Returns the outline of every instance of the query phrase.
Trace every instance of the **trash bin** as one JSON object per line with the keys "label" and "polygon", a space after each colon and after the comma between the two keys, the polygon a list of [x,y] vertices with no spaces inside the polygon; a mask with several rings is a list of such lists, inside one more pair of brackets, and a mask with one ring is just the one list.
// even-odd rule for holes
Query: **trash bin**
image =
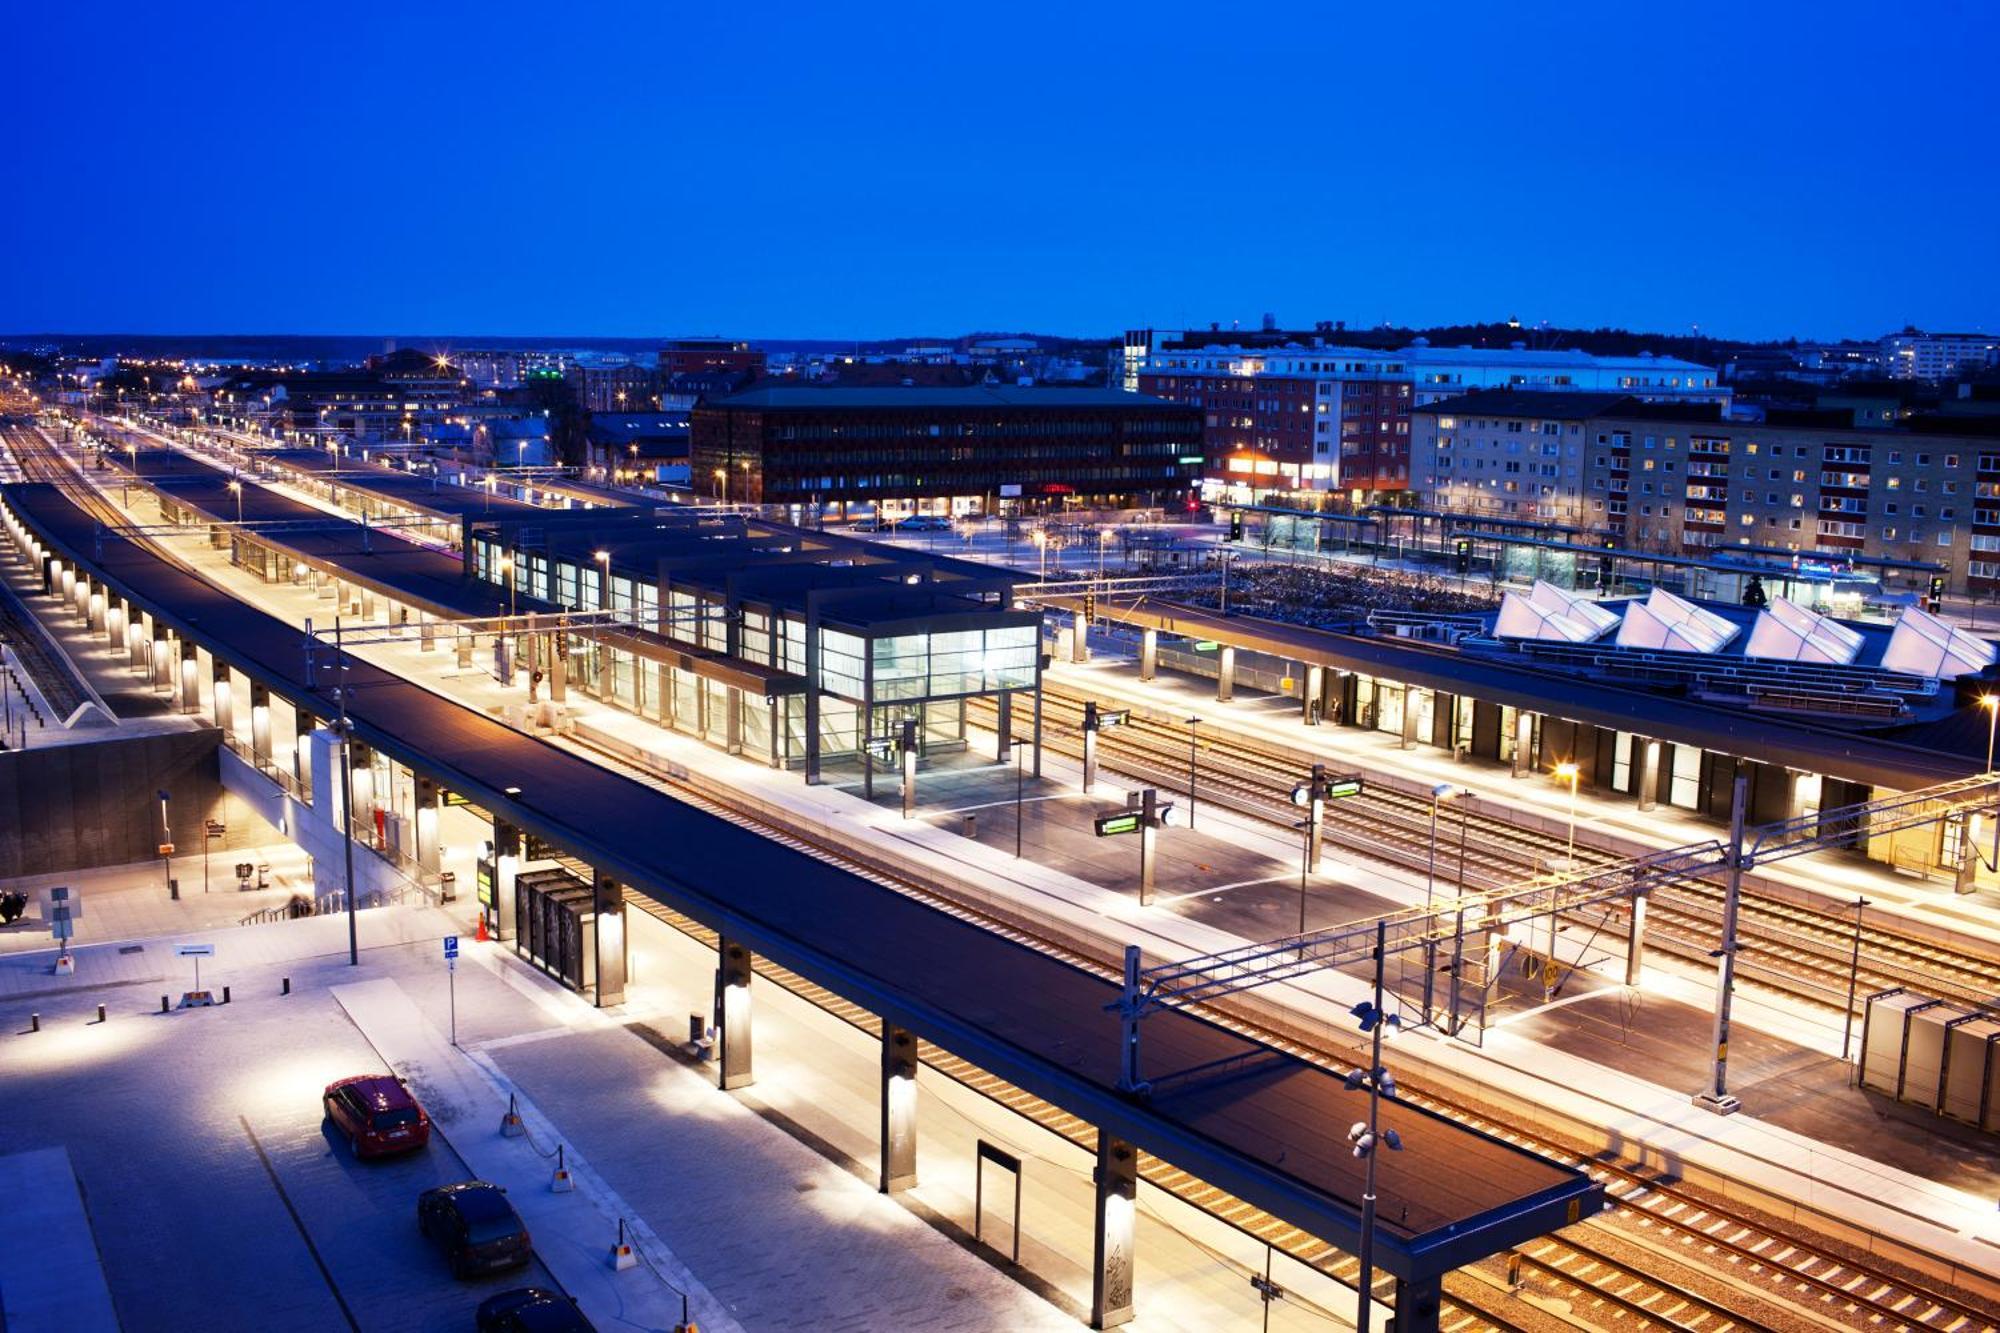
{"label": "trash bin", "polygon": [[168,885],[170,896],[170,900],[178,901],[180,897],[178,879],[170,877],[168,880]]}
{"label": "trash bin", "polygon": [[441,901],[446,902],[456,901],[455,885],[456,877],[454,872],[441,872],[439,885]]}
{"label": "trash bin", "polygon": [[975,813],[962,814],[960,832],[964,837],[977,839],[977,817]]}

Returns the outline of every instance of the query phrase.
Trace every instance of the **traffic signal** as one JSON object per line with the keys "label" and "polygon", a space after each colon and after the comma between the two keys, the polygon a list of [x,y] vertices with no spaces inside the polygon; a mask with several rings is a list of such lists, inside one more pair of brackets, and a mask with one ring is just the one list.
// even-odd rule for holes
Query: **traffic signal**
{"label": "traffic signal", "polygon": [[1083,602],[1084,617],[1087,622],[1094,621],[1095,601],[1095,594],[1091,592],[1085,592]]}
{"label": "traffic signal", "polygon": [[1244,531],[1242,518],[1240,514],[1233,513],[1230,518],[1229,530],[1227,540],[1231,542],[1239,542],[1243,540]]}
{"label": "traffic signal", "polygon": [[1455,542],[1455,564],[1456,572],[1463,574],[1469,573],[1471,565],[1471,544],[1469,539],[1460,538]]}
{"label": "traffic signal", "polygon": [[1927,609],[1934,614],[1940,611],[1942,599],[1945,588],[1945,578],[1941,575],[1934,575],[1929,579],[1928,605]]}

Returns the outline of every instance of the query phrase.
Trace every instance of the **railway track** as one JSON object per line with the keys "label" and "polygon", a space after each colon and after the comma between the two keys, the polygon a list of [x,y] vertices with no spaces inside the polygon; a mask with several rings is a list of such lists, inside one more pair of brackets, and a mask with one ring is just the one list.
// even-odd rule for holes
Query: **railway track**
{"label": "railway track", "polygon": [[[1807,1233],[1732,1210],[1632,1164],[1602,1161],[1581,1146],[1522,1132],[1469,1101],[1405,1085],[1405,1099],[1590,1173],[1605,1183],[1613,1210],[1447,1279],[1442,1327],[1454,1333],[1575,1328],[1722,1329],[1811,1326],[2000,1333],[2000,1310],[1877,1264],[1833,1252]],[[855,860],[663,774],[638,773],[638,779],[790,845],[1115,981],[1117,960],[1080,950],[955,899],[935,886]],[[1358,1263],[1329,1246],[1155,1158],[1145,1157],[1140,1169],[1147,1182],[1352,1287],[1358,1277]],[[926,1064],[1082,1147],[1095,1147],[1095,1130],[1088,1125],[926,1042],[920,1055]],[[1354,1068],[1343,1053],[1225,1007],[1207,1012],[1211,1019],[1344,1076]],[[769,979],[866,1032],[879,1035],[879,1021],[851,1003],[761,959],[757,968]],[[712,947],[713,933],[654,900],[628,892],[629,902]],[[60,464],[39,457],[31,467],[81,500],[90,487]],[[118,523],[116,511],[91,496],[91,511]],[[1734,1268],[1727,1280],[1701,1269],[1703,1263]],[[1482,847],[1498,874],[1507,858]],[[1508,839],[1522,832],[1501,824]]]}
{"label": "railway track", "polygon": [[[1739,976],[1815,1004],[1844,1009],[1854,940],[1853,921],[1746,891],[1740,909]],[[1462,809],[1448,812],[1439,826],[1435,868],[1439,884],[1489,890],[1548,880],[1550,860],[1566,855],[1566,840]],[[1198,739],[1197,802],[1221,806],[1290,829],[1298,815],[1288,796],[1313,759],[1226,734]],[[1990,1002],[2000,991],[2000,961],[1964,954],[1874,924],[1862,928],[1861,994],[1905,984],[1945,998]],[[1371,858],[1422,873],[1430,864],[1430,805],[1420,798],[1372,786],[1356,797],[1325,803],[1326,834]],[[1171,790],[1187,789],[1189,742],[1185,728],[1135,710],[1126,725],[1098,732],[1100,764]],[[1722,915],[1721,887],[1684,881],[1653,890],[1648,923],[1648,943],[1693,961],[1711,958]],[[1045,743],[1066,756],[1080,756],[1084,696],[1044,683]],[[1618,866],[1625,858],[1578,841],[1574,860],[1584,873]],[[1594,929],[1623,923],[1621,906],[1572,923]]]}

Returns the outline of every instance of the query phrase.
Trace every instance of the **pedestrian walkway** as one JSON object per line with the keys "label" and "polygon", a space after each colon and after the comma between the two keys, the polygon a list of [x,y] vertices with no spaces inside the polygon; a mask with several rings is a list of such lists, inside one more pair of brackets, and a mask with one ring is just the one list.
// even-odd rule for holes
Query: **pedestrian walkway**
{"label": "pedestrian walkway", "polygon": [[10,1333],[118,1333],[119,1324],[99,1257],[90,1222],[67,1151],[58,1147],[0,1156],[0,1258],[0,1328]]}
{"label": "pedestrian walkway", "polygon": [[[105,943],[124,944],[207,929],[237,926],[247,917],[283,907],[297,893],[313,893],[305,854],[287,841],[214,853],[209,886],[205,892],[200,874],[186,875],[184,864],[176,869],[183,888],[179,899],[170,898],[159,862],[20,877],[6,882],[6,887],[29,895],[28,913],[10,926],[0,926],[0,953],[37,952],[57,947],[39,907],[39,895],[47,886],[67,886],[80,907],[70,949]],[[234,871],[239,862],[267,868],[266,887],[240,891]]]}
{"label": "pedestrian walkway", "polygon": [[501,1128],[511,1103],[469,1054],[450,1044],[423,1016],[395,980],[386,978],[333,987],[333,995],[389,1067],[407,1079],[440,1132],[478,1178],[502,1186],[534,1237],[536,1253],[593,1322],[609,1329],[616,1323],[645,1328],[669,1328],[684,1320],[679,1292],[689,1295],[688,1313],[704,1328],[740,1333],[740,1326],[672,1254],[656,1244],[645,1247],[645,1261],[621,1272],[610,1261],[629,1210],[580,1157],[564,1164],[585,1187],[560,1194],[551,1189],[560,1135],[531,1104],[524,1112],[515,1098],[511,1108],[525,1119],[524,1133],[509,1138]]}

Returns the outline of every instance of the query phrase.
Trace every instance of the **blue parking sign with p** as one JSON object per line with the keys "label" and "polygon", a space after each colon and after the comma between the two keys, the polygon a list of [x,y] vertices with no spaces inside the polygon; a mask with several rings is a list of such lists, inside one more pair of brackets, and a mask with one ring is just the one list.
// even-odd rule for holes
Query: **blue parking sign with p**
{"label": "blue parking sign with p", "polygon": [[459,952],[459,936],[448,936],[443,938],[444,957],[448,960],[457,959]]}

